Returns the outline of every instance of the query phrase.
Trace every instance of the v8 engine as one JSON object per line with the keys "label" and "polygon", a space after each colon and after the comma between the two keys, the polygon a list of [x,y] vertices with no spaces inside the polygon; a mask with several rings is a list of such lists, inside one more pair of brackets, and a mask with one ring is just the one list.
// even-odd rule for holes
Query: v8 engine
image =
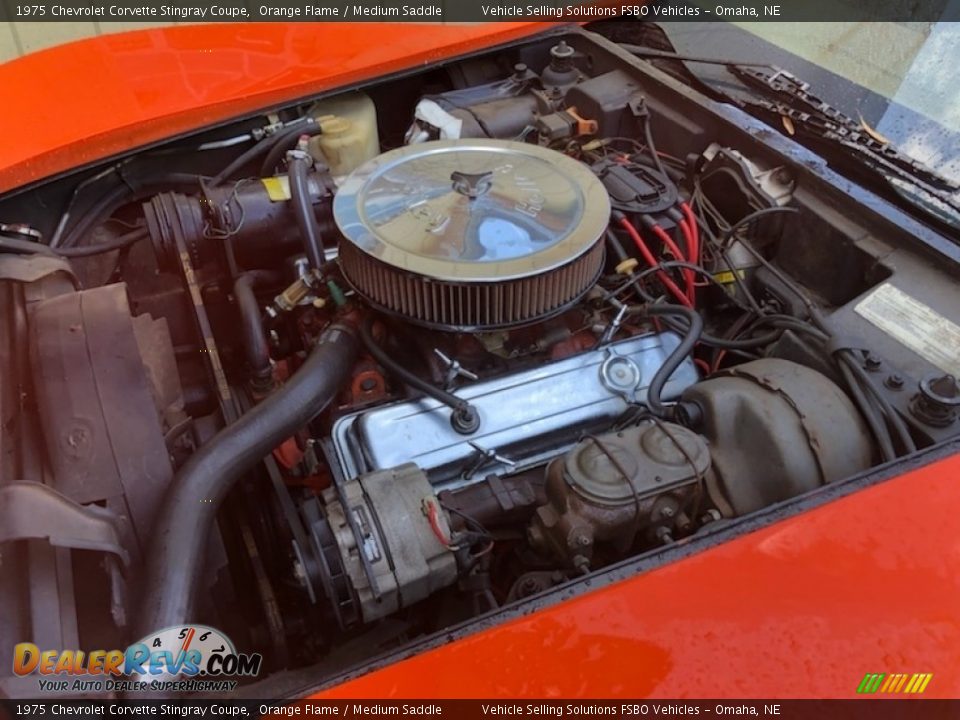
{"label": "v8 engine", "polygon": [[[723,528],[795,502],[957,433],[957,365],[882,309],[898,306],[960,307],[957,285],[945,269],[929,268],[896,227],[882,227],[781,150],[728,120],[711,102],[613,43],[583,30],[541,38],[247,118],[0,200],[0,464],[0,515],[32,512],[37,524],[0,524],[0,543],[15,543],[17,561],[0,563],[0,601],[16,608],[10,631],[58,647],[103,646],[188,622],[207,622],[261,650],[274,677],[317,663],[329,677],[372,657],[676,545],[703,547]],[[51,626],[38,614],[42,597],[63,621]],[[31,578],[26,597],[11,591],[20,576]]]}

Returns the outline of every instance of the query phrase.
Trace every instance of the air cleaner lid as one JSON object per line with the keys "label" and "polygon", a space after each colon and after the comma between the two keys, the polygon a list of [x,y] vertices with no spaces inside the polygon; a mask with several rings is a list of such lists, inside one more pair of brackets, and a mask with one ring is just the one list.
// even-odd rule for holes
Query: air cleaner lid
{"label": "air cleaner lid", "polygon": [[429,142],[400,148],[380,155],[354,171],[339,190],[334,201],[334,217],[344,237],[366,253],[394,267],[439,279],[487,282],[530,276],[561,266],[582,255],[600,239],[609,220],[610,204],[606,189],[587,166],[554,150],[512,141],[466,139]]}

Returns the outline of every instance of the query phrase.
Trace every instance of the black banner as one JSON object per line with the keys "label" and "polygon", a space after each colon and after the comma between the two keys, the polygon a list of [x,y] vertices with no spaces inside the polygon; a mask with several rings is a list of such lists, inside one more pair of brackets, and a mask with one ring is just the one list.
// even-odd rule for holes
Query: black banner
{"label": "black banner", "polygon": [[0,0],[0,21],[55,22],[86,21],[109,22],[414,22],[545,21],[586,22],[616,17],[624,17],[650,21],[740,21],[763,22],[802,21],[960,21],[960,2],[953,0],[778,0],[730,2],[712,2],[708,0],[629,0],[580,3],[563,0],[141,0],[116,1],[74,0],[20,2],[13,0]]}
{"label": "black banner", "polygon": [[945,720],[960,717],[960,700],[891,699],[811,700],[457,700],[318,700],[314,701],[250,700],[240,701],[182,700],[158,701],[10,700],[0,701],[0,718],[129,717],[204,718],[360,718],[401,717],[448,718],[454,720],[478,720],[482,718],[608,718],[622,720],[642,720],[646,718],[703,718],[762,717],[790,720]]}

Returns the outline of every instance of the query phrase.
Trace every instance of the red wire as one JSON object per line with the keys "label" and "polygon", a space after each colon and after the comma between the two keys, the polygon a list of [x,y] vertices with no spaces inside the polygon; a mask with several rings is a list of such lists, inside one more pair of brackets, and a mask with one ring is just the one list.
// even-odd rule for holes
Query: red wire
{"label": "red wire", "polygon": [[[696,219],[690,206],[687,202],[681,202],[679,206],[684,216],[686,223],[680,223],[681,229],[687,241],[688,253],[688,261],[693,264],[700,265],[700,247],[699,230]],[[690,299],[695,301],[695,296]]]}
{"label": "red wire", "polygon": [[700,245],[699,230],[696,218],[690,205],[686,202],[681,202],[680,207],[686,219],[688,227],[690,231],[691,240],[689,261],[694,264],[700,264]]}
{"label": "red wire", "polygon": [[721,349],[716,358],[711,369],[711,373],[717,372],[724,357],[727,351],[725,349]]}
{"label": "red wire", "polygon": [[[694,257],[695,241],[689,229],[688,223],[684,220],[682,220],[677,224],[684,237],[685,242],[688,249],[688,256],[683,258],[689,262],[695,262],[689,258]],[[687,282],[688,296],[691,301],[695,306],[696,299],[695,294],[697,285],[696,280],[696,275],[692,269],[685,269],[684,274]]]}
{"label": "red wire", "polygon": [[472,556],[473,558],[477,558],[487,554],[493,550],[494,546],[494,541],[490,540],[487,546],[483,549]]}
{"label": "red wire", "polygon": [[443,531],[439,523],[437,506],[433,502],[428,500],[427,503],[427,515],[429,523],[433,532],[442,545],[449,548],[450,546],[450,541]]}
{"label": "red wire", "polygon": [[[628,233],[646,262],[652,268],[656,267],[658,263],[638,232],[626,218],[622,218],[619,223]],[[691,303],[681,290],[666,273],[661,270],[657,272],[657,276],[663,284],[678,301],[685,306],[690,307]]]}
{"label": "red wire", "polygon": [[[677,260],[682,261],[686,260],[686,256],[681,251],[674,241],[670,236],[661,226],[655,224],[650,227],[654,233]],[[691,307],[693,306],[693,296],[694,290],[693,285],[695,276],[692,270],[685,268],[681,271],[687,287],[686,297],[688,301],[686,304]]]}

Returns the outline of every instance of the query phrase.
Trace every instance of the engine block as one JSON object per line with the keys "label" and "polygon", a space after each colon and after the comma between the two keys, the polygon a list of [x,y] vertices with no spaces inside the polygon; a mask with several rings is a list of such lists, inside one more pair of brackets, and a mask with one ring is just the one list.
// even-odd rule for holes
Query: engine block
{"label": "engine block", "polygon": [[[459,388],[455,394],[469,401],[480,413],[480,430],[468,437],[454,431],[449,422],[449,408],[430,398],[406,401],[342,417],[333,428],[334,447],[345,478],[412,462],[425,471],[433,487],[452,489],[491,474],[500,475],[538,465],[573,446],[585,433],[607,428],[632,405],[645,403],[649,381],[680,341],[672,332],[635,337],[552,363]],[[674,399],[698,379],[694,364],[688,357],[664,387],[663,399]]]}

